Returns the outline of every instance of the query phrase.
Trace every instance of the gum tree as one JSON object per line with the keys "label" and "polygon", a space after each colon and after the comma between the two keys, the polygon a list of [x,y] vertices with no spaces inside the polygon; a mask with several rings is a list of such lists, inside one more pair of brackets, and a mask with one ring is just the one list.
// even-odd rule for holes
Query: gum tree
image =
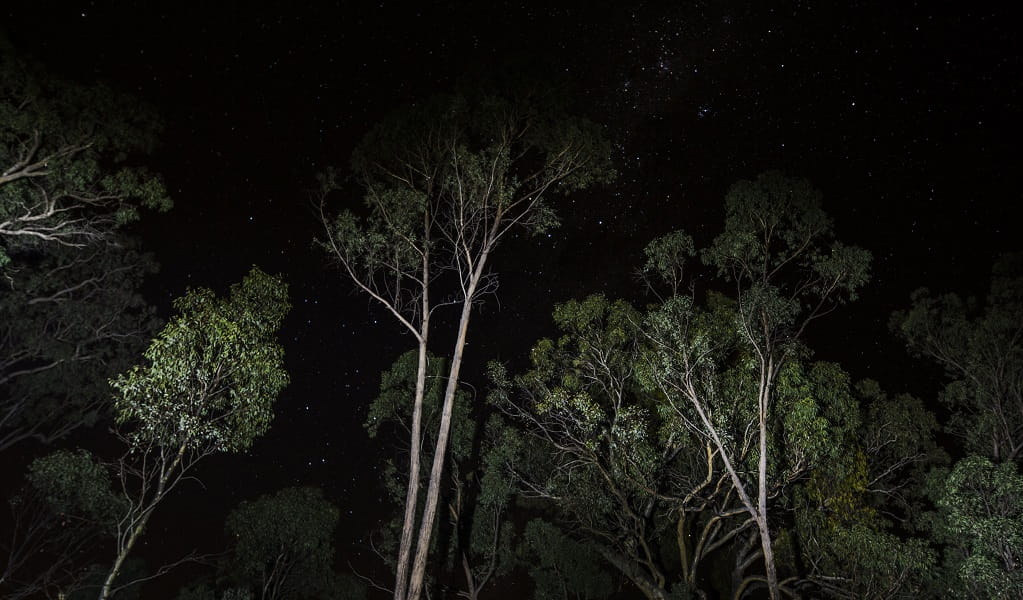
{"label": "gum tree", "polygon": [[152,110],[135,100],[100,85],[83,85],[60,80],[43,72],[37,65],[18,56],[6,41],[0,38],[0,267],[17,260],[17,252],[26,248],[57,245],[82,248],[97,242],[106,242],[119,226],[137,219],[139,208],[166,210],[171,203],[160,180],[145,169],[130,164],[129,159],[150,153],[156,141],[161,125]]}
{"label": "gum tree", "polygon": [[243,502],[228,515],[225,527],[227,534],[235,540],[232,554],[227,564],[229,576],[257,591],[256,597],[267,600],[324,597],[329,594],[333,575],[334,546],[333,538],[338,518],[338,509],[324,498],[321,490],[313,488],[286,488],[249,502]]}
{"label": "gum tree", "polygon": [[274,338],[289,308],[286,285],[254,267],[241,283],[233,285],[228,298],[218,298],[210,289],[193,289],[173,303],[178,313],[162,330],[144,353],[144,363],[133,367],[111,382],[117,393],[114,402],[117,417],[123,428],[121,435],[130,448],[117,467],[120,488],[128,506],[117,522],[114,560],[103,583],[99,597],[104,600],[116,592],[113,583],[156,508],[200,460],[217,452],[242,452],[269,428],[275,400],[289,380],[283,366],[283,351]]}
{"label": "gum tree", "polygon": [[[653,381],[676,406],[694,431],[712,443],[731,479],[741,503],[758,528],[767,588],[772,600],[779,598],[779,584],[773,549],[768,499],[772,491],[770,472],[779,456],[772,454],[771,428],[780,415],[775,401],[778,378],[787,365],[804,353],[800,340],[809,324],[855,296],[855,291],[867,281],[869,253],[834,240],[831,220],[821,208],[820,193],[807,182],[770,172],[732,186],[726,196],[726,220],[724,230],[703,253],[702,258],[730,288],[735,303],[731,325],[736,339],[731,349],[723,337],[707,335],[705,314],[686,295],[674,294],[651,318],[652,341],[660,348],[651,360]],[[685,262],[694,255],[692,240],[680,232],[650,245],[648,269],[675,290],[684,290]],[[716,420],[725,406],[750,401],[749,422],[754,466],[747,474],[736,451],[747,447]],[[731,389],[715,385],[716,375],[729,352],[738,352],[744,375]]]}
{"label": "gum tree", "polygon": [[30,438],[44,444],[54,443],[78,428],[94,424],[109,413],[111,392],[108,379],[131,365],[158,327],[152,311],[138,293],[145,275],[155,270],[155,263],[128,240],[118,239],[116,244],[93,244],[85,249],[56,246],[37,253],[29,261],[25,253],[15,254],[24,259],[17,267],[17,284],[0,294],[0,452]]}
{"label": "gum tree", "polygon": [[892,324],[914,353],[934,361],[944,369],[949,380],[941,397],[955,412],[948,429],[963,440],[968,452],[989,456],[995,461],[1018,460],[1023,456],[1023,253],[1002,256],[994,265],[990,288],[984,304],[952,294],[934,295],[926,289],[917,290],[912,297],[912,308],[893,314]]}
{"label": "gum tree", "polygon": [[[502,240],[519,228],[537,234],[558,224],[550,202],[556,197],[607,179],[612,174],[609,165],[610,147],[598,126],[553,108],[549,98],[524,95],[515,100],[480,94],[469,96],[439,96],[392,115],[368,134],[353,158],[353,168],[366,200],[363,218],[348,210],[330,214],[325,206],[328,194],[338,188],[335,179],[326,177],[321,196],[322,218],[326,233],[325,245],[350,280],[392,314],[415,339],[419,348],[419,363],[412,419],[408,485],[393,598],[420,598],[437,509],[457,387],[473,309],[486,294],[496,290],[496,278],[490,271],[490,259]],[[443,305],[453,305],[459,311],[425,501],[421,505],[416,484],[420,467],[422,392],[426,371],[426,354],[433,312]],[[414,532],[418,515],[419,532]]]}

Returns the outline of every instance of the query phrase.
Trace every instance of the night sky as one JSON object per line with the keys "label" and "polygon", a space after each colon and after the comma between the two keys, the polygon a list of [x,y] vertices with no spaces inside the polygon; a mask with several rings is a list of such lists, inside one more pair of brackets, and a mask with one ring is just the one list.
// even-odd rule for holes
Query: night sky
{"label": "night sky", "polygon": [[367,550],[365,535],[384,515],[375,464],[382,455],[361,428],[382,370],[413,341],[345,281],[312,241],[320,233],[311,195],[316,173],[331,165],[344,169],[358,139],[388,111],[485,74],[525,71],[570,88],[577,112],[606,125],[615,146],[616,182],[576,194],[557,206],[564,225],[548,237],[515,239],[501,247],[495,265],[502,279],[498,296],[473,318],[465,379],[482,385],[481,365],[494,358],[520,364],[535,339],[551,333],[550,312],[554,303],[595,292],[644,301],[634,274],[650,238],[683,227],[704,245],[722,228],[724,195],[730,184],[771,168],[807,178],[821,189],[841,240],[864,246],[874,253],[873,279],[859,301],[823,323],[809,340],[821,358],[840,361],[857,378],[871,376],[902,392],[906,369],[918,369],[887,330],[888,317],[916,287],[982,293],[994,255],[1020,246],[1018,211],[1023,170],[1019,146],[1022,68],[1016,20],[990,3],[983,10],[963,3],[907,2],[850,3],[843,9],[824,8],[825,3],[728,3],[591,3],[585,10],[505,3],[431,3],[413,8],[388,2],[255,9],[244,3],[159,10],[132,4],[9,2],[0,11],[0,28],[20,52],[34,56],[52,72],[86,82],[103,81],[154,104],[166,121],[160,149],[146,163],[162,174],[176,204],[169,214],[147,214],[135,229],[162,266],[147,288],[164,314],[189,285],[224,290],[255,264],[289,282],[294,308],[281,334],[292,382],[279,401],[273,429],[247,454],[212,458],[197,471],[207,489],[187,485],[153,519],[143,556],[222,549],[223,516],[240,501],[290,485],[319,485],[342,510],[337,543],[339,559],[371,572],[381,566]]}

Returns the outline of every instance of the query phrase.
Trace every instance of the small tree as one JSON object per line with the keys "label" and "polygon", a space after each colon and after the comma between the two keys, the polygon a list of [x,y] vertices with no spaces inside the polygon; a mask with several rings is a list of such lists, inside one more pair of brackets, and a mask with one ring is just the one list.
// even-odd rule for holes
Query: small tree
{"label": "small tree", "polygon": [[179,314],[166,325],[144,354],[147,363],[132,368],[111,382],[117,393],[114,403],[119,422],[126,426],[123,436],[130,449],[118,466],[118,476],[128,507],[117,523],[116,556],[102,586],[99,598],[105,600],[115,592],[112,586],[122,566],[156,507],[198,461],[216,452],[242,452],[267,430],[273,415],[272,405],[289,380],[283,366],[283,352],[274,337],[289,308],[286,287],[280,280],[253,268],[240,284],[232,285],[229,298],[219,299],[208,289],[191,290],[173,303]]}
{"label": "small tree", "polygon": [[90,567],[101,542],[113,536],[117,520],[125,509],[124,499],[117,494],[107,468],[86,452],[58,451],[33,461],[30,465],[25,484],[9,501],[13,517],[9,540],[4,544],[5,558],[0,575],[0,595],[11,600],[42,595],[48,597],[71,593],[84,587],[92,572]]}
{"label": "small tree", "polygon": [[255,588],[257,597],[266,600],[276,600],[327,597],[330,592],[334,554],[333,538],[338,518],[338,509],[324,498],[321,490],[312,488],[287,488],[250,502],[243,502],[228,515],[225,530],[235,540],[232,554],[227,564],[230,577]]}

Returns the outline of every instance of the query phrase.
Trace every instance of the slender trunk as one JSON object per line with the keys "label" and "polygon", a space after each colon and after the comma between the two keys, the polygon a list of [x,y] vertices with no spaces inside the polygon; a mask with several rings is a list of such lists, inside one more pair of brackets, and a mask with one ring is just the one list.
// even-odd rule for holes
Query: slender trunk
{"label": "slender trunk", "polygon": [[121,549],[101,588],[99,600],[107,600],[110,596],[113,583],[118,575],[123,564],[142,532],[156,506],[162,499],[165,492],[166,485],[171,475],[180,463],[187,447],[187,439],[179,448],[172,463],[164,472],[159,479],[156,493],[151,501],[141,514],[126,543]]}
{"label": "slender trunk", "polygon": [[467,590],[467,598],[470,600],[478,600],[479,589],[476,585],[475,578],[474,576],[466,555],[463,551],[462,556],[462,565],[466,580]]}
{"label": "slender trunk", "polygon": [[777,576],[772,547],[772,539],[768,528],[767,494],[767,424],[771,382],[771,371],[774,365],[769,361],[766,370],[762,375],[759,402],[759,449],[758,472],[758,514],[756,519],[760,534],[766,578],[768,586],[770,600],[778,600],[779,592]]}
{"label": "slender trunk", "polygon": [[422,334],[420,340],[415,394],[412,415],[409,474],[404,517],[398,555],[394,593],[394,600],[404,600],[408,584],[408,575],[412,541],[417,509],[421,461],[420,456],[422,440],[421,428],[422,408],[425,391],[427,360],[428,304],[424,293],[423,306],[424,314],[421,330]]}
{"label": "slender trunk", "polygon": [[439,496],[440,486],[448,442],[453,408],[475,292],[479,281],[482,276],[482,269],[486,262],[487,254],[485,250],[480,257],[476,271],[472,275],[464,300],[447,383],[439,428],[430,476],[430,481],[417,544],[409,586],[408,600],[419,600],[422,591],[426,564]]}

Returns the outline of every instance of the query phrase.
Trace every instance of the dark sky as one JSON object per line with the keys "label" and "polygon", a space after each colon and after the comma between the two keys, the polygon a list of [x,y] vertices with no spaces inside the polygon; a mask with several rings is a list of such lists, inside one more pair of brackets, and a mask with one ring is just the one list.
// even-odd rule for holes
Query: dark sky
{"label": "dark sky", "polygon": [[[205,550],[216,551],[224,513],[238,501],[291,484],[319,484],[342,509],[339,555],[369,566],[364,534],[381,515],[374,450],[360,427],[384,366],[411,344],[391,321],[350,289],[311,242],[319,232],[309,195],[317,172],[328,166],[346,167],[351,150],[368,127],[391,109],[484,73],[529,71],[571,88],[578,112],[605,123],[615,143],[619,179],[609,186],[577,195],[559,207],[564,226],[549,238],[515,240],[499,251],[500,302],[489,302],[470,335],[468,379],[479,381],[478,367],[490,359],[520,360],[536,337],[547,333],[553,303],[597,291],[642,300],[632,274],[649,239],[681,226],[705,244],[722,227],[722,198],[731,183],[771,168],[808,178],[821,188],[842,240],[868,247],[875,255],[874,279],[860,301],[823,325],[812,339],[821,357],[843,361],[855,377],[874,376],[900,392],[909,362],[886,330],[888,316],[917,286],[981,292],[995,254],[1019,246],[1021,60],[1015,20],[997,8],[938,2],[852,2],[839,9],[798,2],[746,3],[591,3],[583,10],[495,2],[437,3],[411,8],[390,1],[256,9],[252,3],[174,3],[171,11],[154,10],[149,4],[20,2],[0,8],[0,27],[20,51],[33,55],[54,72],[85,81],[103,80],[155,104],[167,123],[161,147],[150,164],[164,175],[177,206],[167,215],[148,215],[138,230],[163,267],[151,286],[154,301],[165,307],[190,284],[224,289],[254,264],[285,275],[295,307],[282,335],[293,383],[281,399],[272,431],[246,455],[215,458],[199,471],[207,489],[190,488],[158,517],[146,540],[153,547],[183,531],[197,532]],[[163,550],[189,549],[196,541],[181,539]]]}

